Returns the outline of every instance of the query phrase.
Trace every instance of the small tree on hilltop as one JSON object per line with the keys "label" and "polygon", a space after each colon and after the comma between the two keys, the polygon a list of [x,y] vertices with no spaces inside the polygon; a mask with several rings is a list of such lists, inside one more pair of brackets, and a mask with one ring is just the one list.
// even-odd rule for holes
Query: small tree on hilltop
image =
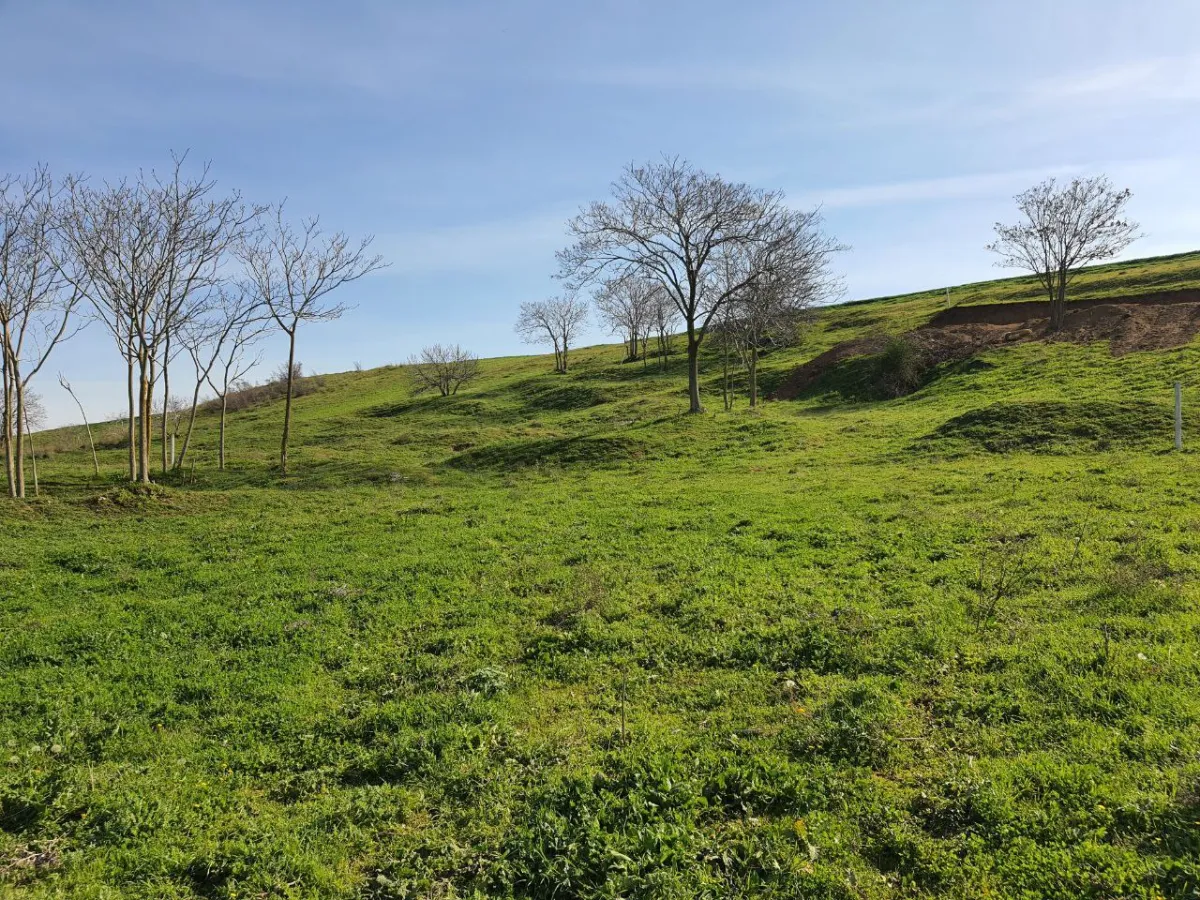
{"label": "small tree on hilltop", "polygon": [[587,321],[588,311],[586,303],[578,297],[571,295],[540,301],[522,302],[515,330],[527,343],[538,344],[550,343],[553,347],[556,373],[567,372],[569,348],[578,332]]}
{"label": "small tree on hilltop", "polygon": [[421,353],[410,357],[409,364],[417,384],[415,394],[437,389],[442,397],[455,395],[460,387],[478,376],[478,357],[457,345],[446,345],[436,344],[422,349]]}
{"label": "small tree on hilltop", "polygon": [[1065,316],[1067,287],[1080,268],[1115,257],[1140,236],[1137,223],[1125,218],[1125,208],[1132,194],[1128,189],[1117,190],[1105,176],[1077,178],[1060,188],[1052,177],[1016,196],[1015,201],[1025,220],[1015,225],[995,224],[997,239],[986,247],[1000,256],[997,266],[1027,270],[1038,277],[1050,300],[1049,330],[1056,331],[1062,327]]}
{"label": "small tree on hilltop", "polygon": [[643,345],[653,326],[655,300],[662,294],[661,286],[654,280],[630,276],[611,279],[602,284],[594,299],[601,320],[615,333],[620,335],[627,343],[626,361],[631,362],[639,359],[639,347]]}

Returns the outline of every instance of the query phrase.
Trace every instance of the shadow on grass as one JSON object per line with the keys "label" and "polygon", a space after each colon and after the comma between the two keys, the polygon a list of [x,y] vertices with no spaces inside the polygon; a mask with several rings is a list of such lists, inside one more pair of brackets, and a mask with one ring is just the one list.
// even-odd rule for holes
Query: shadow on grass
{"label": "shadow on grass", "polygon": [[578,466],[592,468],[618,465],[647,458],[648,448],[645,443],[631,438],[616,436],[612,437],[580,437],[506,441],[458,454],[447,461],[446,465],[454,469],[508,471],[541,466],[560,467]]}
{"label": "shadow on grass", "polygon": [[1172,439],[1172,415],[1169,407],[1111,401],[1097,401],[1070,403],[1051,401],[1000,402],[964,413],[949,420],[918,442],[918,447],[930,448],[967,446],[992,452],[1028,451],[1043,452],[1101,451],[1116,448],[1170,448]]}

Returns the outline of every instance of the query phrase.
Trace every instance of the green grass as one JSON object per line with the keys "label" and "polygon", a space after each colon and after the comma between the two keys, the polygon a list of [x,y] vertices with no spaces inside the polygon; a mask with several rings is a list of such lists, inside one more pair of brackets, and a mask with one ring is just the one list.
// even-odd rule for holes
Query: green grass
{"label": "green grass", "polygon": [[[1192,409],[1199,346],[1113,358],[1105,345],[1011,345],[941,371],[907,398],[872,402],[836,388],[857,378],[854,359],[798,400],[687,417],[682,359],[666,374],[619,362],[620,347],[580,349],[567,376],[555,376],[542,356],[483,361],[481,379],[454,398],[414,397],[401,368],[332,375],[296,404],[292,475],[281,481],[271,467],[282,413],[277,403],[232,415],[229,473],[214,471],[212,417],[201,418],[194,479],[136,492],[118,484],[123,451],[108,437],[97,484],[76,430],[43,436],[58,451],[40,462],[44,497],[0,507],[0,895],[39,897],[643,897],[1200,897],[1200,481],[1193,452],[1171,452],[1171,381],[1182,377]],[[938,310],[936,293],[828,309],[800,348],[763,358],[767,381],[842,339],[917,325]],[[1079,283],[1118,295],[1197,277],[1195,256],[1092,271]],[[1021,299],[1020,282],[973,286],[972,298]],[[706,360],[708,407],[720,409],[718,367]]]}

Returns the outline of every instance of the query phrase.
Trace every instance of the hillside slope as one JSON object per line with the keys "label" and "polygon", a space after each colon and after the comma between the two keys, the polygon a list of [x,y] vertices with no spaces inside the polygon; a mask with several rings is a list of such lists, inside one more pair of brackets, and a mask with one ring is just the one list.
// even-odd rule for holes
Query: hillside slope
{"label": "hillside slope", "polygon": [[[21,896],[124,897],[1196,897],[1200,891],[1200,523],[1194,454],[1172,452],[1171,382],[1183,380],[1191,425],[1199,345],[1115,356],[1107,343],[1015,342],[923,370],[906,397],[879,399],[887,337],[925,324],[947,304],[940,291],[826,309],[800,346],[764,358],[767,388],[840,342],[878,336],[883,352],[841,358],[793,398],[721,412],[716,348],[705,361],[707,415],[687,417],[683,365],[621,364],[615,346],[580,349],[563,377],[542,356],[484,360],[480,380],[453,398],[414,396],[401,368],[330,375],[295,405],[294,474],[281,481],[271,469],[282,411],[272,403],[232,415],[229,472],[214,471],[214,417],[200,420],[194,473],[150,492],[91,482],[78,431],[45,436],[62,450],[41,461],[45,497],[0,509],[0,742],[0,885]],[[1200,254],[1099,268],[1080,279],[1080,298],[1200,286]],[[964,304],[1032,299],[1030,282],[1014,280],[954,289]],[[117,473],[123,451],[107,446],[101,465]]]}

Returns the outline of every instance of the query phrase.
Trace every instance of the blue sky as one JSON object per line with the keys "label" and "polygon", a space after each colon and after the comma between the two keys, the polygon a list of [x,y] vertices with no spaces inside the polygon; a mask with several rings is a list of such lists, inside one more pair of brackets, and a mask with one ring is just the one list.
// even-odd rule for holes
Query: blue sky
{"label": "blue sky", "polygon": [[[1147,235],[1128,256],[1200,248],[1200,5],[1191,0],[1132,3],[1122,0],[754,2],[382,2],[89,2],[0,0],[0,54],[9,75],[0,82],[0,170],[18,172],[38,161],[103,178],[165,164],[174,149],[211,161],[219,182],[262,202],[288,197],[290,208],[356,235],[373,233],[391,268],[344,289],[353,312],[301,334],[298,354],[310,370],[329,371],[401,361],[425,343],[454,340],[485,356],[522,351],[511,325],[520,301],[553,294],[554,251],[564,242],[563,222],[584,202],[602,197],[623,165],[672,153],[735,179],[784,190],[796,206],[823,204],[829,229],[854,249],[839,261],[853,299],[978,280],[997,274],[984,247],[994,220],[1011,218],[1011,195],[1045,175],[1104,172],[1134,191],[1132,210]],[[62,349],[39,386],[55,424],[78,418],[54,376],[61,369],[75,384],[95,417],[121,409],[121,365],[107,338],[96,327]],[[268,365],[283,356],[272,344]]]}

